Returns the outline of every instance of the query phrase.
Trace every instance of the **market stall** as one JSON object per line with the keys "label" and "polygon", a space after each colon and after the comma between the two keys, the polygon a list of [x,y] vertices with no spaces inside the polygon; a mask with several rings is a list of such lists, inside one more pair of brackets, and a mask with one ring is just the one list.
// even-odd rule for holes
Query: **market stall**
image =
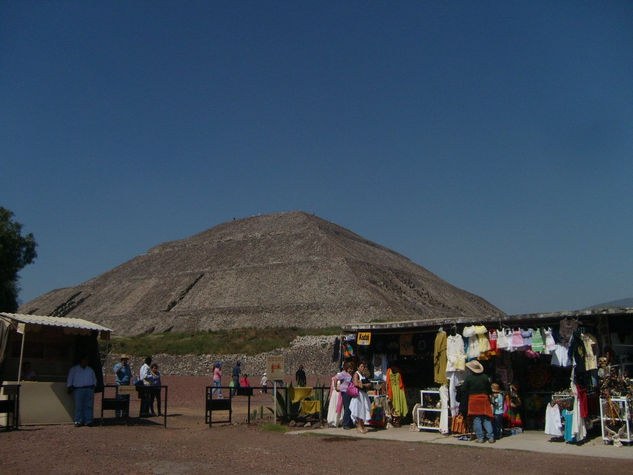
{"label": "market stall", "polygon": [[[341,351],[341,355],[352,353],[354,358],[370,362],[370,370],[382,372],[394,366],[398,367],[409,407],[417,406],[405,419],[421,429],[448,432],[453,420],[464,408],[459,396],[459,388],[465,376],[465,362],[475,359],[481,362],[487,375],[501,388],[503,421],[506,434],[523,430],[545,430],[547,421],[546,414],[553,401],[569,395],[570,406],[564,415],[577,417],[573,422],[574,433],[570,434],[567,441],[581,442],[601,418],[600,387],[601,380],[598,376],[598,357],[607,355],[621,363],[623,375],[631,372],[633,359],[632,323],[633,309],[615,309],[607,309],[509,316],[473,322],[461,315],[452,319],[348,325],[345,329],[350,332],[343,340],[349,348]],[[611,413],[618,412],[612,419],[630,419],[630,406],[612,399]],[[439,395],[446,393],[446,404],[441,402]],[[564,416],[558,416],[564,424]]]}
{"label": "market stall", "polygon": [[[103,390],[103,375],[98,345],[98,338],[108,339],[110,334],[110,329],[82,319],[46,316],[0,313],[0,379],[3,385],[20,384],[19,425],[59,423],[73,423],[73,403],[71,395],[67,392],[66,379],[68,372],[80,355],[88,355],[90,365],[95,371],[97,382],[96,393]],[[0,400],[8,396],[0,394]]]}

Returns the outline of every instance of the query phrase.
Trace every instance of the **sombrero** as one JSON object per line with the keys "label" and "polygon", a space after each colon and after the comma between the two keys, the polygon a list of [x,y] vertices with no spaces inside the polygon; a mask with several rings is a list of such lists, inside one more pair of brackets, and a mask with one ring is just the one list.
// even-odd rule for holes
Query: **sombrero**
{"label": "sombrero", "polygon": [[482,373],[484,369],[480,362],[477,360],[473,360],[466,363],[466,367],[476,374]]}

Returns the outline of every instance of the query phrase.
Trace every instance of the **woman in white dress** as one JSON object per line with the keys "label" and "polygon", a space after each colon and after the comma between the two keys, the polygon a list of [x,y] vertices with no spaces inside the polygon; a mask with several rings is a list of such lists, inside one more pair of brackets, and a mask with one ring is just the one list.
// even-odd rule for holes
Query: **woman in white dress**
{"label": "woman in white dress", "polygon": [[359,390],[359,395],[351,399],[350,406],[351,418],[356,424],[357,430],[361,433],[366,433],[367,429],[363,425],[370,420],[370,414],[371,404],[366,389],[372,385],[364,376],[363,374],[366,368],[366,362],[360,362],[356,371],[353,376],[353,383]]}

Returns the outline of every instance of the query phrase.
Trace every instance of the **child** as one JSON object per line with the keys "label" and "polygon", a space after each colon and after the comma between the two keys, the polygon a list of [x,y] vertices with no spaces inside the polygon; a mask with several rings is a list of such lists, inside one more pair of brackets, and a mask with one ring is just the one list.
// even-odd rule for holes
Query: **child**
{"label": "child", "polygon": [[491,387],[492,391],[492,399],[494,419],[493,424],[493,428],[495,440],[497,440],[501,438],[503,434],[503,423],[504,401],[504,397],[500,387],[498,383],[492,383]]}

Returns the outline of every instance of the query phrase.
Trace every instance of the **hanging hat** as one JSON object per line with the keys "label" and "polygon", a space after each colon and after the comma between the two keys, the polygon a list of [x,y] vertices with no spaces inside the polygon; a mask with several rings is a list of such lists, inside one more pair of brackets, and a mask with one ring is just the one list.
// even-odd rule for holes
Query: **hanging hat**
{"label": "hanging hat", "polygon": [[473,360],[466,363],[466,367],[472,371],[473,373],[478,374],[482,373],[484,369],[480,362],[477,360]]}

